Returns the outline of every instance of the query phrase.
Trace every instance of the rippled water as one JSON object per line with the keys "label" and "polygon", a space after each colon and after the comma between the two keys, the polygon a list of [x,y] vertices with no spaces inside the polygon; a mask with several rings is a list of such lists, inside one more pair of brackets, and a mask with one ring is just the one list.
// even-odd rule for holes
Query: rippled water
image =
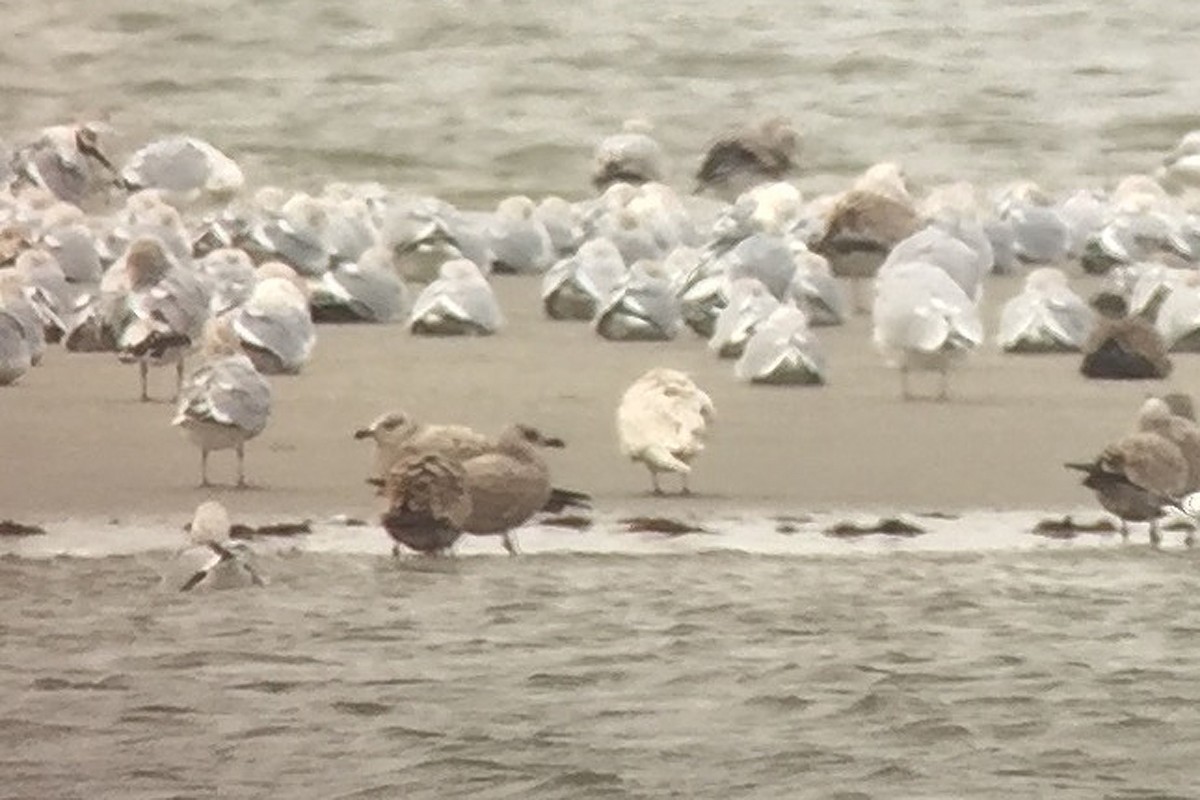
{"label": "rippled water", "polygon": [[321,527],[307,540],[257,545],[267,588],[179,594],[184,557],[164,549],[163,529],[88,525],[6,545],[0,564],[0,795],[16,797],[412,797],[416,798],[797,797],[1194,797],[1200,722],[1198,554],[1171,537],[1163,551],[1096,535],[1069,542],[1039,539],[1014,515],[979,515],[956,521],[924,521],[931,533],[911,539],[834,540],[820,535],[821,524],[799,522],[781,532],[767,520],[726,521],[711,533],[672,538],[617,533],[611,525],[585,533],[536,529],[522,536],[529,555],[510,560],[494,541],[472,541],[458,560],[391,559],[379,529]]}
{"label": "rippled water", "polygon": [[83,113],[107,113],[132,144],[165,130],[189,130],[211,139],[244,161],[251,181],[309,187],[334,178],[378,180],[462,202],[485,202],[510,192],[585,194],[591,146],[632,114],[650,117],[673,160],[675,182],[684,186],[708,138],[731,122],[771,112],[789,114],[806,133],[804,187],[829,188],[875,159],[899,158],[919,183],[961,177],[988,184],[1031,175],[1053,189],[1115,179],[1125,173],[1150,170],[1183,132],[1200,124],[1194,50],[1200,19],[1190,3],[1135,4],[1121,0],[925,3],[909,0],[851,3],[776,0],[556,3],[543,0],[393,1],[217,0],[150,6],[138,0],[20,2],[0,2],[9,36],[0,52],[0,138]]}
{"label": "rippled water", "polygon": [[[541,533],[526,537],[527,558],[469,557],[447,562],[392,561],[377,530],[344,547],[329,530],[302,547],[263,553],[266,589],[181,595],[173,591],[177,557],[131,527],[79,523],[67,533],[5,547],[0,568],[0,796],[162,798],[199,796],[321,798],[881,797],[1195,797],[1200,719],[1200,612],[1196,553],[1089,539],[1046,547],[1003,516],[906,542],[832,544],[818,536],[783,536],[765,521],[714,537],[616,539],[597,533],[565,547]],[[963,177],[988,185],[1027,175],[1057,189],[1150,169],[1183,131],[1200,126],[1195,46],[1200,20],[1190,3],[1065,2],[659,2],[348,2],[212,0],[156,6],[130,0],[0,3],[8,35],[0,56],[0,137],[13,141],[43,125],[81,115],[107,114],[127,146],[164,131],[195,131],[239,158],[252,181],[310,188],[332,179],[372,179],[477,205],[511,192],[584,194],[591,146],[632,114],[652,118],[682,187],[709,137],[730,122],[775,111],[789,114],[807,134],[800,184],[817,192],[879,158],[899,158],[920,183]]]}

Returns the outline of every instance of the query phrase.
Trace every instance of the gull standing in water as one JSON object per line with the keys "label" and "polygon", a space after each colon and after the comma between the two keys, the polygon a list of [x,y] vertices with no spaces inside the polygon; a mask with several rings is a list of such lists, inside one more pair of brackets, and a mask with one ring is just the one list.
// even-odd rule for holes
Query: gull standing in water
{"label": "gull standing in water", "polygon": [[244,458],[244,443],[261,433],[267,424],[271,408],[271,392],[269,384],[256,370],[225,318],[210,320],[206,327],[204,349],[205,364],[192,374],[183,387],[173,424],[182,428],[188,437],[201,451],[201,486],[209,486],[207,467],[209,452],[235,448],[237,455],[237,487],[245,487]]}
{"label": "gull standing in water", "polygon": [[227,510],[218,502],[209,500],[198,505],[189,530],[189,538],[192,545],[208,548],[214,556],[179,588],[182,593],[202,585],[213,589],[242,587],[248,585],[262,586],[266,583],[251,561],[249,548],[243,543],[233,541],[230,537],[231,528]]}
{"label": "gull standing in water", "polygon": [[650,472],[654,494],[664,494],[658,480],[660,472],[680,473],[682,481],[681,494],[690,494],[688,482],[692,461],[704,450],[707,431],[715,416],[715,408],[710,398],[683,372],[666,368],[653,368],[637,379],[623,394],[617,410],[617,428],[621,452],[632,460],[642,462]]}
{"label": "gull standing in water", "polygon": [[388,505],[380,521],[394,542],[393,556],[399,555],[401,544],[423,554],[445,554],[461,536],[472,507],[464,469],[460,460],[433,449],[411,451],[401,457],[390,467],[384,489]]}

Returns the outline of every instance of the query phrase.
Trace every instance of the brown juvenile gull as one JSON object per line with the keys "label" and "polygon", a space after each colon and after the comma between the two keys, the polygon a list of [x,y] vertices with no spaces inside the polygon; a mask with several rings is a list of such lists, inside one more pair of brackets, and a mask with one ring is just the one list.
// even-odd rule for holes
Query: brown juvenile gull
{"label": "brown juvenile gull", "polygon": [[400,544],[421,553],[440,554],[447,552],[461,535],[472,508],[465,470],[460,460],[431,449],[411,451],[401,456],[389,469],[385,489],[388,506],[380,521],[394,542],[393,555],[399,555]]}
{"label": "brown juvenile gull", "polygon": [[511,532],[548,505],[553,493],[548,466],[536,447],[562,448],[562,440],[546,436],[530,426],[514,425],[502,431],[492,449],[462,462],[470,504],[470,513],[463,526],[465,532],[476,535],[500,535],[504,546],[510,555],[517,555],[519,551]]}
{"label": "brown juvenile gull", "polygon": [[666,368],[654,368],[645,373],[628,388],[622,397],[617,410],[617,427],[621,452],[632,460],[642,462],[650,472],[654,494],[663,495],[658,476],[663,472],[676,472],[682,477],[682,494],[689,494],[688,477],[691,470],[690,462],[704,450],[708,426],[715,417],[715,408],[710,398],[683,372]]}
{"label": "brown juvenile gull", "polygon": [[[370,439],[375,442],[374,467],[368,483],[382,486],[398,460],[410,455],[433,452],[459,463],[493,451],[499,446],[498,439],[478,432],[465,425],[420,423],[402,410],[393,410],[379,416],[367,426],[354,432],[354,437],[359,440]],[[567,508],[588,508],[590,499],[586,493],[554,487],[543,508],[549,513],[557,513]],[[562,447],[562,440],[539,435],[543,446]]]}
{"label": "brown juvenile gull", "polygon": [[[856,180],[851,189],[838,196],[826,214],[824,235],[811,246],[812,251],[826,257],[834,275],[854,279],[873,278],[896,245],[918,231],[920,223],[915,204],[906,189],[902,170],[895,164],[884,162],[872,167]],[[855,283],[855,307],[858,312],[866,311],[859,285]]]}
{"label": "brown juvenile gull", "polygon": [[1175,421],[1183,419],[1174,415],[1167,403],[1158,398],[1149,398],[1140,409],[1136,430],[1106,447],[1094,461],[1089,463],[1067,463],[1065,467],[1086,473],[1083,486],[1093,490],[1102,506],[1121,520],[1122,535],[1128,535],[1128,522],[1149,522],[1151,541],[1157,543],[1160,539],[1157,523],[1167,505],[1173,505],[1187,492],[1192,476],[1188,457],[1172,438]]}
{"label": "brown juvenile gull", "polygon": [[194,372],[184,384],[173,424],[182,428],[188,437],[201,451],[201,486],[210,486],[207,471],[208,455],[212,450],[236,449],[238,466],[237,487],[246,487],[244,468],[244,444],[265,430],[271,408],[271,392],[269,384],[255,369],[252,363],[242,350],[236,335],[231,329],[227,317],[211,320],[206,326],[203,353],[206,363]]}
{"label": "brown juvenile gull", "polygon": [[663,181],[665,174],[665,159],[660,145],[651,135],[653,127],[648,121],[635,119],[625,121],[620,133],[607,136],[596,147],[593,155],[592,184],[597,190],[602,192],[614,183],[622,182],[634,185]]}
{"label": "brown juvenile gull", "polygon": [[1126,302],[1119,295],[1105,292],[1094,297],[1091,304],[1100,313],[1095,327],[1082,348],[1084,356],[1079,370],[1088,378],[1117,380],[1162,379],[1171,374],[1172,366],[1164,340],[1152,324],[1138,316],[1129,316]]}
{"label": "brown juvenile gull", "polygon": [[793,169],[799,138],[795,130],[787,120],[781,117],[773,117],[754,126],[737,129],[723,135],[710,145],[696,174],[697,184],[696,194],[707,191],[731,203],[744,192],[758,184],[781,180]]}

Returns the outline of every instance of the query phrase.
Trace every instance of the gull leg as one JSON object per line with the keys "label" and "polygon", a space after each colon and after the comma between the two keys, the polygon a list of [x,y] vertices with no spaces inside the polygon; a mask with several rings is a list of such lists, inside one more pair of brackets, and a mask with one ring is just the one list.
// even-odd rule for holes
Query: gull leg
{"label": "gull leg", "polygon": [[651,468],[650,472],[652,480],[652,490],[654,495],[658,496],[662,496],[664,493],[660,485],[657,471]]}
{"label": "gull leg", "polygon": [[943,368],[940,372],[941,380],[939,397],[938,400],[944,402],[949,400],[949,385],[948,370]]}
{"label": "gull leg", "polygon": [[682,486],[681,491],[681,495],[686,496],[690,496],[692,493],[689,486],[689,474],[685,472],[686,473],[681,473],[681,480]]}
{"label": "gull leg", "polygon": [[520,552],[515,540],[511,537],[510,532],[507,531],[502,534],[502,542],[506,550],[510,556],[516,556],[520,554]]}
{"label": "gull leg", "polygon": [[1130,534],[1130,530],[1128,524],[1126,520],[1122,518],[1120,521],[1120,534],[1123,540],[1128,540]]}
{"label": "gull leg", "polygon": [[245,488],[247,485],[244,474],[244,443],[239,443],[236,448],[238,470],[237,487],[240,488]]}
{"label": "gull leg", "polygon": [[140,359],[139,364],[141,391],[140,400],[147,403],[150,399],[148,392],[148,371],[149,367],[146,361]]}
{"label": "gull leg", "polygon": [[208,479],[207,468],[208,457],[209,453],[207,449],[201,448],[201,470],[202,478],[200,486],[203,487],[208,487],[211,485]]}
{"label": "gull leg", "polygon": [[1158,526],[1157,520],[1151,520],[1149,524],[1149,530],[1150,542],[1152,546],[1157,547],[1161,545],[1162,538]]}
{"label": "gull leg", "polygon": [[394,543],[392,549],[392,554],[393,558],[399,558],[401,554],[401,550],[398,543]]}
{"label": "gull leg", "polygon": [[184,374],[184,362],[182,358],[176,363],[176,388],[175,393],[172,399],[172,402],[178,402],[182,389]]}

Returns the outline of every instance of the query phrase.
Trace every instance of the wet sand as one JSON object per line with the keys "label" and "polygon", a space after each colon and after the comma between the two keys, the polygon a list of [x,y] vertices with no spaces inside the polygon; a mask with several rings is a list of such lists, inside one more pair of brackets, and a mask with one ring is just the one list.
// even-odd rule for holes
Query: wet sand
{"label": "wet sand", "polygon": [[[952,379],[952,402],[901,401],[898,378],[870,344],[870,317],[856,317],[843,327],[816,329],[827,350],[831,379],[825,388],[752,387],[734,380],[731,361],[718,360],[690,330],[670,343],[609,343],[584,324],[548,321],[541,313],[536,279],[496,278],[495,284],[509,322],[505,332],[489,339],[414,338],[400,326],[321,326],[315,357],[301,376],[272,378],[275,406],[267,431],[246,448],[250,490],[198,488],[199,452],[169,423],[175,409],[170,402],[138,403],[136,370],[108,354],[71,354],[56,348],[16,386],[0,390],[1,517],[44,521],[71,516],[114,518],[186,514],[208,495],[219,496],[236,513],[290,517],[341,514],[374,519],[378,502],[365,482],[372,448],[352,438],[352,431],[386,409],[401,407],[425,420],[463,423],[494,432],[510,421],[532,423],[567,440],[568,449],[550,453],[556,484],[590,492],[601,509],[755,508],[784,514],[847,509],[882,512],[978,509],[1068,509],[1092,506],[1091,495],[1061,463],[1092,457],[1109,438],[1126,430],[1141,399],[1151,392],[1194,389],[1195,355],[1176,355],[1173,379],[1162,382],[1095,382],[1078,375],[1079,356],[1007,356],[990,343]],[[620,457],[613,428],[616,403],[625,386],[653,365],[688,370],[714,399],[719,415],[708,450],[696,464],[692,484],[698,498],[649,498],[647,472]],[[1003,302],[1017,290],[1019,279],[991,279],[984,316],[990,332]],[[209,474],[216,481],[232,483],[235,459],[230,451],[212,455]],[[151,394],[167,399],[173,390],[173,371],[160,370],[151,375]],[[933,393],[937,377],[919,375],[914,386]]]}

